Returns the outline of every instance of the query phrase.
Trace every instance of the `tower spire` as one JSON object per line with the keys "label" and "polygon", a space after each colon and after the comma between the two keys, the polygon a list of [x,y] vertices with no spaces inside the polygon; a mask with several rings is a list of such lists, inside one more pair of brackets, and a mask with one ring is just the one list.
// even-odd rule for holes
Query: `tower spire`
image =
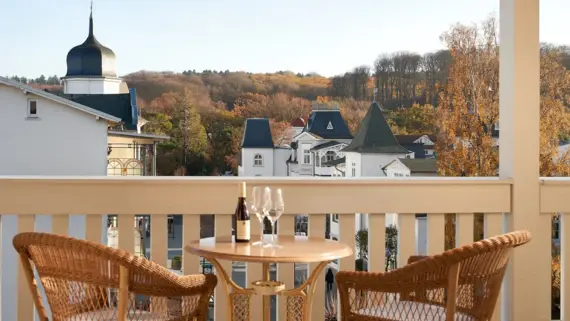
{"label": "tower spire", "polygon": [[91,0],[90,5],[90,10],[89,27],[89,37],[93,37],[94,36],[93,31],[93,0]]}

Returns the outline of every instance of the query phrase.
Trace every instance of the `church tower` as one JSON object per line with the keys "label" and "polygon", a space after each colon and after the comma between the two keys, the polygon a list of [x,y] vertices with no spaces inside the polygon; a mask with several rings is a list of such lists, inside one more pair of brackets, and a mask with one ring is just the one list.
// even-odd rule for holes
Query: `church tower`
{"label": "church tower", "polygon": [[128,93],[128,86],[116,75],[115,55],[112,50],[102,45],[96,38],[94,34],[93,22],[92,5],[89,20],[89,32],[85,41],[81,44],[73,48],[68,52],[67,59],[67,74],[62,79],[64,87],[64,93],[69,95],[98,94],[109,94]]}

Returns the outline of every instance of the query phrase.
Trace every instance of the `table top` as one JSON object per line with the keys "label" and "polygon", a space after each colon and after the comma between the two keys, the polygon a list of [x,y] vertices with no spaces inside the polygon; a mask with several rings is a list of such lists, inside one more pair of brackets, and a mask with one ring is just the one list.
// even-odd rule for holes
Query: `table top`
{"label": "table top", "polygon": [[[235,243],[232,236],[218,238],[212,237],[194,241],[185,246],[185,251],[193,254],[216,259],[247,262],[272,263],[308,263],[330,261],[349,256],[354,251],[347,245],[338,241],[328,240],[323,237],[314,237],[286,235],[280,235],[276,237],[276,242],[282,248],[272,248],[257,246],[253,246],[249,243]],[[251,236],[252,243],[259,240],[259,236]],[[270,235],[266,235],[264,239],[268,242],[271,240]]]}

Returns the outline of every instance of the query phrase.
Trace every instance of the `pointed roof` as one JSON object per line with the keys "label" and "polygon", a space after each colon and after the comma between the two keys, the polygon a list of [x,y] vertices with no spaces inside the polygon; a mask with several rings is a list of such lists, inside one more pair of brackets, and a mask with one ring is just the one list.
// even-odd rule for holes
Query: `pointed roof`
{"label": "pointed roof", "polygon": [[248,118],[245,123],[244,133],[241,148],[274,148],[274,144],[272,138],[269,120],[264,118]]}
{"label": "pointed roof", "polygon": [[393,153],[406,154],[411,152],[400,145],[397,141],[391,129],[382,113],[378,104],[374,101],[371,105],[367,113],[362,121],[358,132],[348,146],[341,151],[346,152],[371,153]]}

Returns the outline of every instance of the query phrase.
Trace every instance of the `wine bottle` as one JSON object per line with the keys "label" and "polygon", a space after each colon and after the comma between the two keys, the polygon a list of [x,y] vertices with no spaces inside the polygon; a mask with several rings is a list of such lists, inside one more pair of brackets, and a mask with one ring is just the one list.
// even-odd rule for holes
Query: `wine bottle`
{"label": "wine bottle", "polygon": [[246,202],[246,183],[242,182],[239,186],[239,194],[237,206],[235,212],[236,225],[235,240],[237,242],[250,242],[250,214],[249,214]]}

